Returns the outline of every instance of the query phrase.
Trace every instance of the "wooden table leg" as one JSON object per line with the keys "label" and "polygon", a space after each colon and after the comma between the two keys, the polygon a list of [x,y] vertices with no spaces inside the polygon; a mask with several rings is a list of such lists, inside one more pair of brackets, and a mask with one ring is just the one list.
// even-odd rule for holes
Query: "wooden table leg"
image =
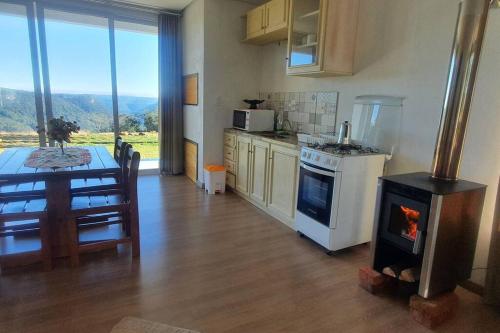
{"label": "wooden table leg", "polygon": [[71,181],[69,177],[63,176],[56,176],[46,180],[46,194],[47,202],[48,220],[50,228],[50,238],[52,246],[52,257],[65,257],[69,256],[69,238],[67,224],[67,217],[71,207],[71,198],[70,193]]}

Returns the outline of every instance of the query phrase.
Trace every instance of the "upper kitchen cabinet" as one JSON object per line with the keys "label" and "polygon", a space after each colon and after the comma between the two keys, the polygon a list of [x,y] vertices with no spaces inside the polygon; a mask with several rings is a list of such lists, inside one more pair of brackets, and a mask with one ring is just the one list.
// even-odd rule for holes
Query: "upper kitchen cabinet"
{"label": "upper kitchen cabinet", "polygon": [[290,0],[273,0],[248,12],[246,16],[247,20],[247,32],[245,42],[256,44],[264,44],[277,41],[284,40],[288,37],[289,8]]}
{"label": "upper kitchen cabinet", "polygon": [[247,30],[246,41],[250,41],[259,37],[265,34],[265,27],[264,23],[265,11],[265,5],[262,5],[248,12],[246,16],[247,18]]}
{"label": "upper kitchen cabinet", "polygon": [[291,75],[317,77],[322,76],[349,75],[353,74],[354,55],[358,20],[359,0],[290,0],[291,4],[290,13],[290,26],[288,40],[288,57],[287,74]]}

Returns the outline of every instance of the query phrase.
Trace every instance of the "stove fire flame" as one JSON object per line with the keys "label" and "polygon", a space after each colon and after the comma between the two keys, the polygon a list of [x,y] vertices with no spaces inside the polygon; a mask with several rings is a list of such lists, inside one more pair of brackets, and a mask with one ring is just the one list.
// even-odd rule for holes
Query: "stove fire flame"
{"label": "stove fire flame", "polygon": [[418,221],[420,217],[420,212],[401,205],[400,208],[404,215],[407,223],[406,228],[403,229],[402,234],[408,238],[413,241],[416,239],[417,233]]}

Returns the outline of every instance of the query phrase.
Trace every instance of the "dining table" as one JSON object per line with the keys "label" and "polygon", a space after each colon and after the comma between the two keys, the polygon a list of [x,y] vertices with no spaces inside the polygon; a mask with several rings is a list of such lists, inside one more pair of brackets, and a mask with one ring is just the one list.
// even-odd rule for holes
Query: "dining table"
{"label": "dining table", "polygon": [[69,238],[67,218],[71,209],[71,184],[73,179],[84,179],[108,177],[119,177],[121,170],[119,165],[104,146],[88,146],[86,147],[77,147],[88,151],[89,157],[86,164],[76,166],[43,168],[27,166],[28,159],[32,157],[34,152],[42,155],[51,149],[34,147],[8,148],[0,154],[0,183],[18,184],[23,183],[41,184],[45,190],[50,236],[50,240],[53,257],[69,257]]}

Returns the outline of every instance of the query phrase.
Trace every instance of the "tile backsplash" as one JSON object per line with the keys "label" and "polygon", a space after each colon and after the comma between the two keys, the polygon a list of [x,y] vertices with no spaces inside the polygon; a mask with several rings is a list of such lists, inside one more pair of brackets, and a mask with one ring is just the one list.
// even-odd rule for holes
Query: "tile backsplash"
{"label": "tile backsplash", "polygon": [[283,111],[284,119],[289,119],[294,131],[311,134],[316,133],[326,133],[331,134],[335,132],[337,113],[338,92],[261,92],[259,95],[260,99],[265,100],[261,107],[279,112]]}

